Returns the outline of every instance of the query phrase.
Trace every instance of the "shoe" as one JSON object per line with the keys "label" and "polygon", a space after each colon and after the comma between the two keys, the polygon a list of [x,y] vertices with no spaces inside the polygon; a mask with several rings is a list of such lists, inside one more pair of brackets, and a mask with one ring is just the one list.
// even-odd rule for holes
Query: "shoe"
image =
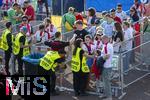
{"label": "shoe", "polygon": [[124,75],[127,76],[128,74],[128,72],[124,72]]}
{"label": "shoe", "polygon": [[86,93],[80,93],[80,96],[88,96],[88,94]]}
{"label": "shoe", "polygon": [[80,92],[75,92],[75,96],[79,96],[80,94]]}
{"label": "shoe", "polygon": [[104,99],[106,99],[108,97],[104,95],[100,95],[99,98]]}
{"label": "shoe", "polygon": [[59,93],[55,91],[56,92],[52,92],[51,91],[50,96],[56,96],[61,94]]}

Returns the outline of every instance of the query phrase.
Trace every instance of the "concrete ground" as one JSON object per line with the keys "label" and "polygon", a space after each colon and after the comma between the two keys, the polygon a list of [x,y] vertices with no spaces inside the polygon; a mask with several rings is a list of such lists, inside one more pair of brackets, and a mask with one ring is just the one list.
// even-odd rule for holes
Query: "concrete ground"
{"label": "concrete ground", "polygon": [[[149,75],[140,80],[126,88],[126,95],[120,100],[150,100],[150,73]],[[61,93],[59,96],[52,96],[51,95],[50,100],[103,100],[98,97],[99,96],[94,95],[90,95],[85,97],[79,97],[75,98],[73,92],[69,92],[66,91],[62,92]],[[113,98],[113,100],[118,100],[118,98]]]}

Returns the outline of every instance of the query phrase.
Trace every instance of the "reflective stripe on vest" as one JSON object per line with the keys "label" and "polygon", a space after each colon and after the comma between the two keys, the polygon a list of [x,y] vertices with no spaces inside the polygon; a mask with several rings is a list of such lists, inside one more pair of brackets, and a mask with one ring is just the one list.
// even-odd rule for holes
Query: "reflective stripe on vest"
{"label": "reflective stripe on vest", "polygon": [[[75,72],[79,72],[80,70],[80,64],[81,66],[80,61],[80,52],[82,49],[81,48],[77,48],[76,54],[74,55],[73,55],[71,63],[71,70]],[[86,63],[86,57],[83,56],[82,61],[82,67],[81,68],[82,72],[86,73],[90,72],[89,68]]]}
{"label": "reflective stripe on vest", "polygon": [[[29,47],[27,47],[23,49],[23,56],[26,56],[30,54],[30,52]],[[26,38],[25,45],[26,46],[28,46],[28,40]]]}
{"label": "reflective stripe on vest", "polygon": [[[16,55],[18,55],[20,51],[20,38],[24,35],[22,33],[18,33],[14,42],[13,43],[13,53]],[[27,48],[23,48],[23,56],[25,56],[29,54],[30,54],[30,52],[29,47],[25,47]],[[25,46],[29,45],[28,44],[27,38],[25,41]]]}
{"label": "reflective stripe on vest", "polygon": [[57,63],[54,63],[55,60],[61,57],[59,56],[58,52],[54,51],[48,51],[46,55],[42,58],[41,58],[40,62],[40,66],[44,68],[45,70],[49,70],[52,69],[52,71],[56,71],[54,69],[57,65]]}
{"label": "reflective stripe on vest", "polygon": [[0,46],[1,44],[0,48],[1,48],[5,51],[7,51],[9,48],[7,41],[7,36],[10,32],[11,31],[7,29],[3,31],[2,37],[0,41]]}

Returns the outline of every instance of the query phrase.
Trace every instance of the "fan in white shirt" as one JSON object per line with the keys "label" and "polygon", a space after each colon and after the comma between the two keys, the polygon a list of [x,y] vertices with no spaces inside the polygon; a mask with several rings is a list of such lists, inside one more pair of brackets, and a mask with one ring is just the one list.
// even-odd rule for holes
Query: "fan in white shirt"
{"label": "fan in white shirt", "polygon": [[106,17],[106,21],[104,21],[101,25],[104,30],[104,34],[108,36],[108,37],[112,37],[113,33],[114,25],[113,20],[110,15],[111,14],[107,14]]}
{"label": "fan in white shirt", "polygon": [[49,36],[50,38],[49,34],[44,31],[45,28],[44,25],[40,25],[39,28],[39,29],[35,34],[35,38],[36,42],[43,42],[49,40]]}
{"label": "fan in white shirt", "polygon": [[127,19],[127,15],[126,14],[122,9],[122,5],[120,4],[117,5],[116,16],[120,18],[123,23],[123,20]]}
{"label": "fan in white shirt", "polygon": [[101,37],[103,34],[103,33],[98,31],[96,34],[94,41],[95,49],[98,50],[102,50],[103,44],[101,38]]}
{"label": "fan in white shirt", "polygon": [[85,42],[82,47],[82,49],[86,52],[90,54],[88,55],[92,55],[95,51],[95,46],[96,45],[92,44],[92,37],[88,35],[86,35],[85,38]]}
{"label": "fan in white shirt", "polygon": [[123,50],[127,51],[125,50],[131,50],[133,46],[133,31],[130,27],[130,24],[128,22],[124,22],[123,24],[124,32],[124,42],[125,40],[123,47],[124,45],[123,49],[124,48]]}
{"label": "fan in white shirt", "polygon": [[101,56],[104,56],[102,57],[106,59],[106,60],[104,64],[104,68],[112,68],[112,65],[111,65],[114,52],[113,48],[113,44],[109,42],[110,40],[108,36],[107,35],[103,35],[102,38],[103,43],[103,47],[101,52]]}
{"label": "fan in white shirt", "polygon": [[45,18],[47,19],[44,19],[45,29],[46,32],[50,34],[50,37],[53,37],[57,31],[57,28],[54,26],[49,18]]}

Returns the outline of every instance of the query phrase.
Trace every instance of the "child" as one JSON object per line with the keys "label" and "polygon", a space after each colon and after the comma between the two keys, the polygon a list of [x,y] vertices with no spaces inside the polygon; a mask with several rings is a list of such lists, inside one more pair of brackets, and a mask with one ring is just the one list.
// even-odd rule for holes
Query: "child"
{"label": "child", "polygon": [[[85,42],[82,48],[84,48],[82,49],[90,55],[93,55],[95,51],[95,47],[93,43],[92,42],[92,37],[90,35],[86,35],[85,38]],[[90,69],[93,63],[93,59],[91,58],[90,57],[87,61],[87,65],[88,65]]]}
{"label": "child", "polygon": [[[39,27],[39,29],[35,34],[35,41],[36,43],[41,42],[45,43],[44,42],[44,41],[48,41],[50,38],[50,34],[46,32],[45,31],[45,27],[42,23]],[[41,50],[41,48],[38,48],[38,50]],[[42,50],[43,50],[43,49],[42,48]],[[44,50],[45,50],[45,49],[44,48]]]}
{"label": "child", "polygon": [[54,36],[57,31],[56,27],[54,26],[49,18],[47,18],[44,20],[45,26],[45,30],[48,34],[49,33],[51,38],[54,37]]}
{"label": "child", "polygon": [[96,48],[96,50],[101,50],[102,48],[102,44],[101,37],[103,34],[103,32],[99,30],[96,34],[95,37],[94,44]]}

